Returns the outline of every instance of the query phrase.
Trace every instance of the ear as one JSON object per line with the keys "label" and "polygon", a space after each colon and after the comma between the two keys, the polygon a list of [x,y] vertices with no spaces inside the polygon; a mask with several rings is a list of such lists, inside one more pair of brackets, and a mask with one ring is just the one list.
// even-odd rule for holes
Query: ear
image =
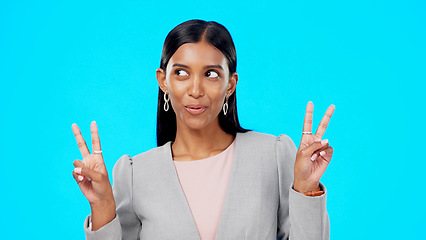
{"label": "ear", "polygon": [[167,88],[166,75],[163,69],[159,68],[156,71],[156,76],[160,89],[164,92],[166,92]]}
{"label": "ear", "polygon": [[228,87],[227,92],[228,96],[232,95],[234,92],[235,91],[238,80],[238,75],[235,71],[229,79]]}

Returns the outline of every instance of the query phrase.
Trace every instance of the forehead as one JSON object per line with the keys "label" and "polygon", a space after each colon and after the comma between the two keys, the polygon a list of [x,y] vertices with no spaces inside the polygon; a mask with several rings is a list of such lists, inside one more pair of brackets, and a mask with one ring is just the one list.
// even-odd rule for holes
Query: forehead
{"label": "forehead", "polygon": [[187,65],[197,65],[201,66],[210,65],[222,65],[225,70],[227,68],[227,64],[226,59],[222,52],[207,42],[202,41],[197,43],[186,43],[180,46],[176,52],[172,56],[170,60],[168,65],[172,65],[175,63],[179,63]]}

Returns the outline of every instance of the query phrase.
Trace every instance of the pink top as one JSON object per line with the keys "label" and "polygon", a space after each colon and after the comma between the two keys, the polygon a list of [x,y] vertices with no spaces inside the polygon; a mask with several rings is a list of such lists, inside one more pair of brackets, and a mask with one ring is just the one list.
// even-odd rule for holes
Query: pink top
{"label": "pink top", "polygon": [[178,174],[179,180],[197,227],[201,240],[214,240],[216,235],[225,199],[234,156],[235,146],[235,139],[234,142],[224,151],[214,156],[205,159],[190,161],[173,161]]}

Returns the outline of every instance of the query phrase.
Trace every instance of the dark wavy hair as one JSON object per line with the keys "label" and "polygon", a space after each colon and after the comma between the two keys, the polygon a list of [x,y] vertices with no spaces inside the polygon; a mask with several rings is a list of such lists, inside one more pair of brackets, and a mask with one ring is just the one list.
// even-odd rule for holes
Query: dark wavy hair
{"label": "dark wavy hair", "polygon": [[[227,60],[230,76],[236,71],[236,52],[234,44],[230,34],[224,26],[214,21],[190,20],[180,24],[170,31],[165,40],[161,57],[160,67],[165,72],[168,63],[170,59],[180,46],[186,43],[196,43],[201,41],[205,41],[212,45],[223,53]],[[172,106],[167,112],[163,110],[164,100],[164,92],[159,88],[157,114],[157,146],[161,146],[170,141],[174,141],[176,136],[177,127],[176,126],[176,116]],[[236,101],[236,90],[229,98],[228,103],[229,106],[227,115],[223,115],[223,109],[219,115],[219,123],[222,129],[229,134],[236,135],[237,132],[247,132],[248,130],[241,127],[238,119]]]}

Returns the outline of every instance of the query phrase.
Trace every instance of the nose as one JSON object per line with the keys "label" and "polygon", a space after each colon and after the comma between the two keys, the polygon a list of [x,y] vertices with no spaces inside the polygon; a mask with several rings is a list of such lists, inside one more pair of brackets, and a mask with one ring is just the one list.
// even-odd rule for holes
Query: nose
{"label": "nose", "polygon": [[191,80],[191,85],[188,91],[188,95],[191,96],[196,99],[203,96],[204,95],[204,91],[202,83],[202,79],[198,77],[193,77]]}

